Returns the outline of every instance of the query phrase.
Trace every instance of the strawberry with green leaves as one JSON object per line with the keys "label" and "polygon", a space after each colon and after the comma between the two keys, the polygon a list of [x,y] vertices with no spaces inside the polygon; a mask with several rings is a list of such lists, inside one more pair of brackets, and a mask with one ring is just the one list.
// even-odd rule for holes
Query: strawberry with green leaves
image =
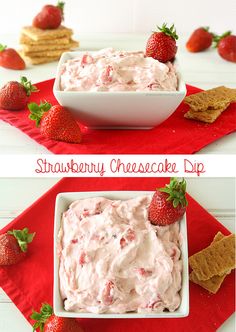
{"label": "strawberry with green leaves", "polygon": [[151,57],[159,61],[164,63],[168,61],[172,61],[174,59],[177,52],[176,40],[178,39],[174,25],[173,25],[169,28],[168,28],[166,23],[164,23],[161,27],[157,27],[159,31],[153,32],[153,33],[149,38],[147,42],[146,49],[146,55],[147,57]]}
{"label": "strawberry with green leaves", "polygon": [[32,25],[37,28],[44,30],[49,29],[56,29],[60,26],[64,16],[64,7],[65,3],[61,1],[60,0],[56,6],[52,5],[45,5],[42,9],[36,16],[33,20],[33,21]]}
{"label": "strawberry with green leaves", "polygon": [[220,36],[215,35],[214,37],[215,47],[217,47],[218,54],[224,59],[228,61],[236,63],[236,35],[232,35],[232,31],[228,31],[226,32]]}
{"label": "strawberry with green leaves", "polygon": [[21,57],[16,51],[15,49],[11,48],[7,48],[7,46],[0,44],[0,66],[8,69],[19,70],[24,70],[26,66],[24,61]]}
{"label": "strawberry with green leaves", "polygon": [[15,81],[11,81],[5,84],[0,90],[0,109],[11,110],[13,111],[20,110],[24,109],[27,105],[30,96],[32,92],[37,92],[38,90],[36,86],[32,85],[30,80],[29,82],[26,77],[21,77],[21,81],[19,82]]}
{"label": "strawberry with green leaves", "polygon": [[170,183],[163,188],[158,188],[154,194],[152,200],[150,204],[148,214],[150,222],[155,225],[164,226],[169,225],[181,219],[185,212],[188,204],[186,197],[186,182],[183,178],[180,182],[177,178],[171,178]]}
{"label": "strawberry with green leaves", "polygon": [[65,108],[59,105],[52,106],[49,102],[42,103],[41,101],[40,105],[33,103],[28,104],[28,107],[31,113],[29,116],[30,119],[36,122],[36,126],[39,127],[41,132],[44,137],[55,140],[60,141],[71,143],[81,143],[81,132],[80,128],[78,124],[75,120],[70,112]]}
{"label": "strawberry with green leaves", "polygon": [[21,261],[27,254],[28,244],[32,242],[35,235],[35,233],[30,234],[28,228],[24,228],[23,230],[17,230],[9,231],[6,233],[0,235],[0,266],[9,265],[15,264]]}
{"label": "strawberry with green leaves", "polygon": [[41,306],[40,312],[36,312],[34,311],[31,316],[31,319],[35,320],[36,322],[33,326],[33,331],[36,331],[38,329],[42,332],[83,332],[83,330],[74,318],[70,318],[60,317],[55,316],[53,312],[53,308],[48,304],[46,303]]}

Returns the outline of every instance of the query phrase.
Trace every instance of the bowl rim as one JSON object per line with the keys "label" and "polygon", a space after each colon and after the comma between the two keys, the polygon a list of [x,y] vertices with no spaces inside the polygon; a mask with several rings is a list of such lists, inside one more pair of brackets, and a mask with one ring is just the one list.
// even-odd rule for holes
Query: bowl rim
{"label": "bowl rim", "polygon": [[91,96],[96,95],[110,95],[108,96],[115,95],[117,96],[122,95],[159,95],[157,96],[166,95],[182,95],[182,94],[186,95],[186,85],[181,74],[178,59],[176,56],[174,63],[176,70],[178,81],[178,90],[174,91],[104,91],[68,91],[60,90],[59,87],[60,73],[60,69],[63,63],[69,59],[73,58],[79,55],[79,54],[88,52],[92,53],[100,50],[84,50],[82,51],[73,51],[67,52],[63,52],[57,65],[56,74],[55,80],[53,86],[53,91],[54,95],[59,93],[63,95],[69,95],[69,94],[73,95],[77,94],[81,95],[82,94],[86,94]]}
{"label": "bowl rim", "polygon": [[61,203],[66,201],[67,209],[71,203],[77,199],[81,199],[95,197],[106,197],[111,199],[124,200],[143,195],[153,194],[153,191],[95,191],[91,192],[62,192],[57,194],[55,203],[54,226],[53,253],[54,258],[53,275],[53,306],[55,315],[62,317],[85,318],[179,318],[188,316],[189,312],[189,282],[188,259],[188,246],[187,227],[186,212],[185,214],[180,222],[180,230],[182,237],[181,250],[183,258],[182,285],[181,291],[182,300],[179,308],[173,312],[151,313],[134,313],[112,314],[110,313],[98,314],[86,312],[69,312],[64,309],[63,306],[59,288],[59,259],[57,253],[58,237],[58,233],[61,223],[62,214],[65,210]]}

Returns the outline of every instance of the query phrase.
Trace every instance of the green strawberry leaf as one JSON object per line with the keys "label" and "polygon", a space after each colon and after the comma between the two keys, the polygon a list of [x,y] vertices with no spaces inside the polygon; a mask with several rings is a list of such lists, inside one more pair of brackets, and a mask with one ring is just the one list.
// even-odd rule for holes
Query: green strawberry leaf
{"label": "green strawberry leaf", "polygon": [[227,31],[221,35],[219,35],[213,34],[213,47],[216,48],[221,40],[226,37],[232,34],[232,31]]}
{"label": "green strawberry leaf", "polygon": [[23,230],[18,230],[8,231],[8,234],[13,235],[16,239],[20,247],[23,252],[26,252],[28,247],[28,243],[31,243],[36,233],[33,233],[29,234],[29,232],[28,228],[24,228]]}
{"label": "green strawberry leaf", "polygon": [[209,32],[210,27],[208,26],[203,27],[201,28],[203,29],[207,32]]}
{"label": "green strawberry leaf", "polygon": [[64,20],[64,12],[65,2],[61,1],[58,1],[57,6],[61,11],[62,15],[62,19]]}
{"label": "green strawberry leaf", "polygon": [[41,314],[37,312],[34,311],[31,316],[31,319],[35,320],[39,320],[41,318]]}
{"label": "green strawberry leaf", "polygon": [[173,39],[178,40],[179,37],[178,36],[176,32],[176,30],[174,26],[174,24],[171,24],[173,25],[169,28],[167,27],[167,23],[163,23],[162,27],[157,26],[158,30],[162,32],[168,36],[172,37]]}
{"label": "green strawberry leaf", "polygon": [[33,326],[33,331],[34,331],[38,328],[40,328],[40,331],[43,332],[45,323],[47,320],[47,319],[51,317],[53,313],[53,309],[49,304],[45,303],[41,305],[40,312],[33,311],[32,316],[31,314],[30,318],[36,321]]}
{"label": "green strawberry leaf", "polygon": [[173,199],[173,205],[175,209],[178,205],[179,203],[179,200],[177,199]]}
{"label": "green strawberry leaf", "polygon": [[65,2],[63,1],[58,1],[57,6],[59,8],[63,11],[64,10]]}
{"label": "green strawberry leaf", "polygon": [[25,77],[21,77],[20,83],[22,84],[26,91],[27,96],[30,96],[31,94],[31,92],[37,92],[39,91],[36,86],[32,85],[31,81],[27,81],[29,80]]}
{"label": "green strawberry leaf", "polygon": [[168,183],[164,188],[159,188],[158,190],[167,194],[168,194],[167,198],[165,199],[168,201],[173,201],[173,205],[175,209],[180,203],[182,207],[186,207],[188,204],[188,202],[186,198],[186,183],[185,179],[179,180],[176,178],[171,178],[170,181],[169,185]]}
{"label": "green strawberry leaf", "polygon": [[41,323],[37,322],[33,325],[33,332],[37,330],[39,327],[40,329],[40,331],[43,332],[43,329],[41,329],[40,324]]}
{"label": "green strawberry leaf", "polygon": [[4,51],[7,47],[8,46],[0,44],[0,52]]}
{"label": "green strawberry leaf", "polygon": [[31,233],[33,234],[28,234],[27,237],[27,243],[31,243],[33,241],[35,234],[36,233]]}
{"label": "green strawberry leaf", "polygon": [[35,103],[33,102],[28,104],[28,108],[30,111],[31,112],[29,116],[30,119],[36,122],[36,127],[39,127],[40,123],[41,120],[45,112],[48,112],[52,106],[51,104],[47,102],[43,103],[41,102],[39,106],[37,103]]}

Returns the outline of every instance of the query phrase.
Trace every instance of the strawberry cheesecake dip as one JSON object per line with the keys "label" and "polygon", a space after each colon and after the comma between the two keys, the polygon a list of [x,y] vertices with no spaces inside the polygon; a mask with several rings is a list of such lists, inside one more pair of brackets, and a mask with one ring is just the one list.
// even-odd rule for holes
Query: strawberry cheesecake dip
{"label": "strawberry cheesecake dip", "polygon": [[173,312],[180,306],[181,300],[180,292],[182,281],[182,271],[183,267],[180,246],[181,236],[178,222],[164,226],[152,225],[148,218],[148,208],[152,199],[152,195],[144,195],[126,200],[112,200],[102,197],[87,198],[78,200],[72,203],[67,211],[63,213],[61,226],[58,237],[59,273],[59,282],[61,296],[64,302],[65,311],[103,313],[151,312],[158,313],[165,310]]}
{"label": "strawberry cheesecake dip", "polygon": [[82,53],[78,57],[68,60],[63,64],[60,70],[60,89],[63,91],[147,91],[177,91],[178,81],[175,66],[170,62],[163,63],[151,57],[147,57],[144,52],[140,51],[135,52],[121,51],[115,51],[112,47],[95,52]]}

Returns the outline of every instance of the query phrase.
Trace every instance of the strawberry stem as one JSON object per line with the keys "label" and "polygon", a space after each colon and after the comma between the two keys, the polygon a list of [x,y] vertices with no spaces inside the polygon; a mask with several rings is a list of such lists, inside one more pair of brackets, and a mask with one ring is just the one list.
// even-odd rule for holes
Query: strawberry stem
{"label": "strawberry stem", "polygon": [[65,4],[66,3],[62,1],[58,1],[57,6],[57,7],[61,9],[62,11],[63,12]]}
{"label": "strawberry stem", "polygon": [[18,230],[8,231],[8,234],[13,235],[16,239],[22,251],[25,252],[27,251],[28,243],[30,243],[32,242],[34,237],[36,233],[31,233],[30,235],[28,228],[24,228],[23,230]]}
{"label": "strawberry stem", "polygon": [[159,30],[168,36],[172,37],[173,39],[178,40],[179,37],[178,36],[176,32],[176,30],[174,26],[174,24],[169,28],[167,27],[167,23],[163,23],[162,27],[157,26],[158,30]]}
{"label": "strawberry stem", "polygon": [[22,84],[24,88],[25,88],[27,96],[30,96],[31,94],[31,92],[37,92],[39,91],[36,86],[32,85],[31,81],[27,81],[29,80],[25,77],[21,77],[21,81],[20,79],[21,86]]}
{"label": "strawberry stem", "polygon": [[210,29],[207,25],[207,27],[202,27],[202,29],[203,29],[207,32],[209,32],[209,28]]}
{"label": "strawberry stem", "polygon": [[176,178],[171,178],[170,181],[169,185],[168,183],[164,188],[159,188],[159,191],[167,193],[169,195],[166,200],[169,201],[173,201],[173,205],[175,209],[180,203],[182,207],[186,207],[188,204],[188,202],[186,198],[186,183],[185,179],[180,180],[180,181]]}
{"label": "strawberry stem", "polygon": [[47,320],[47,319],[51,317],[53,313],[53,309],[49,304],[45,303],[41,305],[40,312],[33,311],[32,316],[31,314],[30,318],[36,321],[33,326],[33,331],[36,331],[37,328],[39,328],[41,332],[43,332],[45,323]]}
{"label": "strawberry stem", "polygon": [[8,46],[0,44],[0,52],[4,51],[7,47]]}
{"label": "strawberry stem", "polygon": [[232,33],[231,31],[227,31],[221,35],[219,35],[213,34],[213,44],[214,42],[213,47],[215,48],[217,47],[220,41],[221,40],[226,37],[232,34]]}
{"label": "strawberry stem", "polygon": [[65,2],[61,1],[58,1],[57,6],[61,11],[62,17],[63,21],[64,19],[64,12]]}
{"label": "strawberry stem", "polygon": [[31,112],[29,116],[30,119],[36,122],[36,127],[39,127],[40,123],[41,120],[45,112],[48,112],[52,106],[51,104],[47,102],[43,103],[42,102],[38,105],[39,104],[33,102],[28,104],[28,108],[30,111]]}

